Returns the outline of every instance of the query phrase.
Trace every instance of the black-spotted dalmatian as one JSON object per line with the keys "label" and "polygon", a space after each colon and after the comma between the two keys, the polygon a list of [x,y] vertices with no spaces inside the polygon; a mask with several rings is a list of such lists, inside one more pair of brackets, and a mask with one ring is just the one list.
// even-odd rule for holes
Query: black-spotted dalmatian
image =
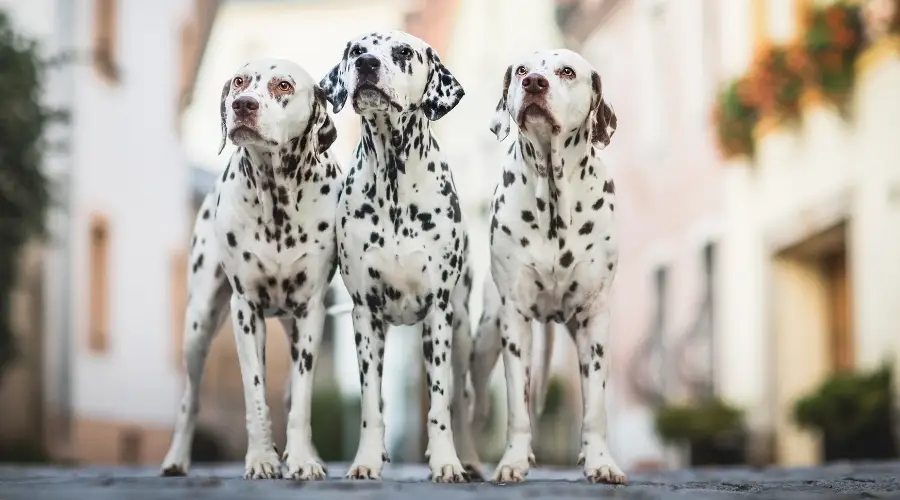
{"label": "black-spotted dalmatian", "polygon": [[205,198],[195,223],[190,259],[189,300],[186,316],[185,361],[188,377],[171,447],[162,466],[162,475],[186,475],[196,420],[200,384],[210,343],[230,308],[244,390],[248,437],[245,478],[281,478],[281,460],[273,443],[269,410],[265,397],[265,361],[266,317],[278,316],[288,336],[293,364],[289,381],[292,404],[288,416],[286,449],[283,456],[288,479],[323,479],[326,471],[311,441],[310,406],[316,357],[324,325],[324,294],[336,270],[335,211],[343,182],[339,165],[328,151],[337,134],[328,113],[325,94],[303,68],[289,61],[264,59],[247,63],[225,82],[221,97],[222,150],[228,137],[237,147],[214,191]]}
{"label": "black-spotted dalmatian", "polygon": [[486,304],[485,317],[476,342],[472,376],[475,389],[475,420],[484,416],[486,379],[502,348],[507,386],[508,420],[507,448],[493,475],[494,482],[522,481],[533,463],[529,387],[532,337],[531,320],[564,324],[576,343],[580,364],[584,413],[579,461],[589,482],[625,483],[626,477],[615,462],[608,447],[605,393],[609,364],[606,354],[610,324],[609,296],[617,265],[618,248],[613,219],[615,204],[615,185],[597,152],[609,144],[618,122],[612,107],[603,96],[600,74],[584,59],[570,50],[549,50],[524,56],[506,69],[502,94],[491,129],[501,141],[510,133],[510,116],[519,127],[518,139],[509,148],[492,202],[491,239],[491,272],[500,300]]}
{"label": "black-spotted dalmatian", "polygon": [[[422,322],[422,341],[431,400],[428,415],[428,459],[433,482],[462,482],[479,473],[471,457],[477,458],[468,430],[464,390],[471,341],[467,302],[472,284],[468,264],[468,237],[450,168],[430,125],[452,110],[465,94],[460,84],[442,63],[436,52],[422,40],[401,31],[385,31],[358,37],[347,44],[341,61],[320,83],[338,113],[348,101],[360,117],[361,140],[355,152],[355,163],[348,172],[337,218],[340,272],[354,304],[352,314],[359,365],[362,397],[362,426],[358,451],[347,477],[359,479],[379,479],[385,461],[383,408],[380,396],[386,331],[390,325],[410,325]],[[453,436],[463,451],[461,463]]]}

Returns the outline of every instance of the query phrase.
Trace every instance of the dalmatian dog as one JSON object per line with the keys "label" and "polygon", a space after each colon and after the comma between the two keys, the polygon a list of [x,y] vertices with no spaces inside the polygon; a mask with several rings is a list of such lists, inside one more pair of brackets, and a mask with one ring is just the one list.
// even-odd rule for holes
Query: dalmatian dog
{"label": "dalmatian dog", "polygon": [[230,309],[243,384],[248,440],[244,478],[281,478],[283,465],[273,444],[270,415],[265,396],[265,362],[266,318],[278,317],[288,335],[293,363],[289,381],[290,406],[287,427],[287,442],[283,457],[288,479],[325,479],[325,469],[311,441],[310,408],[316,357],[324,326],[324,294],[337,268],[334,220],[343,180],[339,166],[328,150],[336,138],[336,130],[328,114],[325,94],[304,69],[290,61],[262,59],[244,64],[223,86],[220,107],[222,135],[219,153],[229,138],[237,147],[213,192],[206,196],[196,220],[190,253],[189,298],[185,326],[185,361],[188,378],[169,452],[162,466],[162,476],[185,475],[189,466],[201,380],[210,343]]}
{"label": "dalmatian dog", "polygon": [[532,346],[531,321],[565,325],[576,345],[579,359],[584,413],[579,463],[591,483],[625,483],[626,477],[615,462],[608,447],[605,393],[609,364],[606,354],[610,325],[609,296],[617,265],[617,237],[613,222],[616,186],[597,153],[608,145],[618,123],[614,112],[604,96],[599,74],[582,56],[567,50],[549,50],[522,57],[507,68],[503,82],[503,91],[491,129],[501,141],[509,135],[511,116],[518,127],[518,138],[510,147],[502,165],[502,177],[492,198],[490,239],[491,273],[499,299],[486,304],[486,313],[476,342],[472,373],[477,421],[483,413],[486,381],[498,352],[502,350],[507,388],[508,420],[507,448],[491,479],[500,482],[522,482],[534,463],[530,414],[530,385]]}
{"label": "dalmatian dog", "polygon": [[[349,102],[360,118],[361,140],[355,151],[355,164],[349,169],[338,208],[337,235],[340,271],[353,303],[352,313],[361,385],[362,422],[359,448],[347,477],[357,479],[380,479],[383,463],[389,460],[384,447],[384,425],[381,389],[386,331],[390,325],[422,324],[422,341],[430,398],[427,420],[428,443],[427,454],[433,482],[464,482],[477,473],[477,458],[468,428],[465,382],[471,342],[467,303],[471,287],[467,233],[450,168],[430,125],[451,111],[463,97],[465,91],[429,45],[414,36],[396,30],[362,35],[347,44],[340,62],[321,81],[336,114]],[[468,470],[461,463],[454,437],[460,444]]]}

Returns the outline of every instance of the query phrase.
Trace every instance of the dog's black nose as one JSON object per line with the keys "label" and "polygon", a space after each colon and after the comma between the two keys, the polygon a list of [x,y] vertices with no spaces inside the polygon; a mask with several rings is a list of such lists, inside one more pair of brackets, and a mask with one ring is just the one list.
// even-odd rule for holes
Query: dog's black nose
{"label": "dog's black nose", "polygon": [[237,116],[242,117],[248,116],[259,109],[259,102],[255,99],[249,96],[243,96],[234,100],[232,104],[232,108]]}
{"label": "dog's black nose", "polygon": [[357,58],[355,62],[355,65],[358,71],[362,73],[373,73],[379,69],[381,65],[380,60],[376,56],[369,54],[364,54]]}
{"label": "dog's black nose", "polygon": [[525,77],[522,81],[522,85],[525,91],[532,94],[540,94],[546,92],[549,87],[549,81],[544,76],[533,73]]}

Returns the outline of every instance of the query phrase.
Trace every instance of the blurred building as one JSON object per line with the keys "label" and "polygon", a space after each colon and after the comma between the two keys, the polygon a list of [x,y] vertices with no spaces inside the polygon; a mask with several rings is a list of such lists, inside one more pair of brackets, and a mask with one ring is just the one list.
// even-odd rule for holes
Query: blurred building
{"label": "blurred building", "polygon": [[618,223],[621,233],[619,264],[613,291],[610,388],[609,392],[610,442],[617,461],[628,470],[665,463],[665,451],[656,438],[653,427],[653,410],[666,401],[686,397],[710,394],[716,375],[710,349],[719,336],[714,287],[723,220],[721,188],[724,173],[719,165],[708,119],[717,84],[720,55],[716,52],[721,42],[718,21],[723,2],[716,0],[588,0],[558,2],[558,18],[568,45],[589,60],[601,75],[604,97],[612,103],[619,119],[619,128],[602,156],[616,178]]}
{"label": "blurred building", "polygon": [[195,69],[218,3],[210,0],[165,0],[152,2],[28,0],[0,2],[24,35],[38,39],[46,55],[69,54],[74,59],[52,71],[45,91],[48,103],[69,110],[72,123],[50,134],[67,147],[48,156],[47,168],[56,184],[56,205],[50,220],[52,236],[37,255],[40,272],[29,300],[31,315],[22,339],[23,355],[2,392],[4,422],[14,422],[3,434],[35,436],[52,458],[107,463],[152,462],[161,459],[167,446],[180,394],[180,335],[183,319],[184,284],[182,278],[189,235],[189,172],[179,136],[179,117],[192,96]]}
{"label": "blurred building", "polygon": [[[896,320],[900,304],[900,159],[900,146],[895,135],[900,123],[900,46],[894,38],[875,39],[857,61],[853,92],[847,120],[814,93],[802,98],[802,120],[796,127],[763,122],[756,128],[756,161],[732,161],[725,165],[726,179],[723,186],[725,227],[722,254],[722,311],[723,339],[716,350],[718,362],[724,368],[719,381],[723,395],[749,408],[752,425],[762,433],[770,433],[773,438],[772,457],[781,464],[810,464],[820,460],[819,443],[812,435],[799,431],[789,420],[795,399],[817,386],[827,376],[841,370],[871,369],[900,355],[900,323]],[[755,5],[735,1],[723,11],[722,28],[735,40],[723,45],[724,76],[732,76],[745,69],[751,49],[769,43],[786,42],[801,35],[799,17],[811,3],[796,1]]]}
{"label": "blurred building", "polygon": [[875,43],[859,60],[850,117],[847,121],[815,95],[805,96],[800,126],[763,123],[756,130],[756,160],[721,162],[712,139],[711,109],[719,86],[747,71],[755,50],[767,44],[788,42],[802,36],[802,16],[815,3],[801,0],[560,0],[558,10],[566,42],[594,63],[603,77],[604,90],[615,106],[621,125],[606,156],[614,169],[621,196],[622,253],[614,291],[611,441],[618,459],[627,469],[659,460],[674,464],[652,434],[652,411],[663,403],[716,394],[746,410],[754,440],[750,453],[752,461],[807,465],[820,460],[817,440],[793,426],[790,416],[795,399],[838,370],[868,368],[900,355],[900,330],[892,317],[898,306],[900,226],[900,147],[890,134],[898,128],[900,61],[895,42]]}

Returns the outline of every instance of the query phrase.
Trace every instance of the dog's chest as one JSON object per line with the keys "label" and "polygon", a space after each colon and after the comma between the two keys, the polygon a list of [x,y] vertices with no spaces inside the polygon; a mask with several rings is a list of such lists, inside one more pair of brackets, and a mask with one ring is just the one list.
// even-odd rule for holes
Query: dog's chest
{"label": "dog's chest", "polygon": [[335,259],[334,214],[337,194],[341,186],[337,178],[329,178],[292,189],[274,184],[267,192],[243,181],[238,178],[226,180],[221,187],[219,204],[216,211],[216,235],[219,245],[224,249],[222,264],[236,291],[264,307],[267,312],[286,312],[301,314],[309,298],[323,290],[327,283]]}
{"label": "dog's chest", "polygon": [[389,323],[408,324],[421,320],[436,300],[446,301],[459,278],[464,262],[464,254],[467,242],[459,204],[451,181],[436,176],[432,179],[420,177],[417,181],[406,179],[395,199],[383,185],[375,186],[371,176],[362,170],[349,173],[338,212],[338,229],[339,255],[345,283],[351,293],[369,294],[372,289],[380,291],[378,300]]}
{"label": "dog's chest", "polygon": [[609,288],[617,263],[617,240],[613,223],[615,204],[614,190],[611,180],[591,179],[569,186],[570,209],[568,214],[558,214],[555,199],[538,196],[525,178],[519,175],[512,179],[508,175],[498,186],[492,205],[491,234],[491,250],[495,276],[500,282],[501,291],[513,300],[522,312],[535,319],[565,321],[581,306],[594,300]]}

